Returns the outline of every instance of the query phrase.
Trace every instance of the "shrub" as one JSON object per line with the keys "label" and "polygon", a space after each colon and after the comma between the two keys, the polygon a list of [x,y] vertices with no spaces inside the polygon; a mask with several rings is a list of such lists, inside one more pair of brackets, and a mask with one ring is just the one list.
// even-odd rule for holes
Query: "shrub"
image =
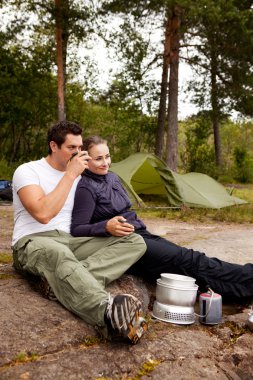
{"label": "shrub", "polygon": [[249,183],[253,182],[253,161],[248,152],[245,148],[240,147],[236,147],[234,150],[235,171],[235,179],[240,182],[243,183]]}
{"label": "shrub", "polygon": [[15,170],[18,165],[19,164],[9,164],[6,160],[2,159],[4,160],[0,160],[0,179],[8,180],[12,180],[12,177]]}

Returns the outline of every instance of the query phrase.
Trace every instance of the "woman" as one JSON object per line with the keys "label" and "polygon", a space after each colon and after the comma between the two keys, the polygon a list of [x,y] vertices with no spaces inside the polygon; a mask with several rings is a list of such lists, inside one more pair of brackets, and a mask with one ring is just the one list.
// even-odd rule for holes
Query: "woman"
{"label": "woman", "polygon": [[208,287],[227,298],[247,298],[253,296],[253,265],[249,263],[244,265],[233,264],[214,258],[209,258],[203,253],[179,246],[159,236],[150,233],[134,211],[130,210],[131,203],[117,175],[109,171],[111,160],[107,142],[98,136],[93,136],[84,140],[82,149],[87,150],[91,159],[77,187],[72,217],[71,233],[75,236],[126,236],[135,231],[143,237],[147,246],[146,252],[127,272],[142,277],[146,280],[154,282],[163,273],[174,273],[194,277],[201,291],[206,291]]}

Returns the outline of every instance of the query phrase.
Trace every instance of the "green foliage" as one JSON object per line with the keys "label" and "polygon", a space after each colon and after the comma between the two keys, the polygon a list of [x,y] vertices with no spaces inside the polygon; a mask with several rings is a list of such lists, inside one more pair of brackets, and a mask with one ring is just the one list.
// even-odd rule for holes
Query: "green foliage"
{"label": "green foliage", "polygon": [[[66,102],[68,119],[78,122],[84,127],[84,135],[99,134],[107,138],[110,143],[113,160],[118,161],[137,151],[153,152],[155,144],[157,103],[160,86],[153,78],[151,69],[161,66],[162,41],[156,42],[152,38],[158,29],[162,37],[164,26],[164,18],[175,1],[138,1],[123,2],[119,0],[101,2],[108,7],[101,17],[109,27],[110,18],[106,18],[108,10],[121,16],[118,28],[114,28],[111,36],[103,34],[106,45],[110,45],[109,37],[114,37],[116,54],[120,60],[117,72],[106,91],[97,90],[95,67],[86,62],[87,71],[82,83],[76,79],[79,66],[74,62],[75,48],[80,41],[87,41],[88,35],[96,30],[98,37],[101,31],[97,25],[89,23],[94,15],[90,8],[91,2],[62,2],[64,6],[64,16],[68,23],[68,35],[69,43],[67,73],[69,83],[66,87]],[[252,108],[252,13],[248,2],[200,0],[197,8],[192,0],[180,0],[177,4],[184,9],[182,31],[186,43],[188,37],[192,43],[192,32],[198,35],[198,50],[193,53],[192,62],[200,68],[205,75],[196,92],[197,98],[205,103],[206,98],[210,99],[210,65],[211,53],[216,52],[217,64],[216,78],[218,101],[218,114],[221,127],[221,140],[223,168],[217,172],[214,163],[214,155],[211,116],[207,113],[188,120],[181,126],[184,130],[179,148],[181,160],[181,169],[185,171],[200,171],[215,177],[250,181],[251,176],[253,133],[252,122],[236,123],[221,119],[222,110],[236,108],[243,113],[249,115]],[[47,151],[45,136],[48,126],[56,119],[57,103],[55,66],[54,19],[54,1],[3,1],[2,5],[9,5],[7,13],[14,15],[13,20],[0,33],[0,173],[9,179],[18,163],[42,157]],[[236,147],[247,150],[248,155],[240,165],[234,163]],[[91,46],[96,42],[90,40]]]}
{"label": "green foliage", "polygon": [[195,171],[205,173],[217,179],[223,183],[244,182],[253,183],[252,171],[253,167],[252,161],[253,157],[253,123],[249,121],[245,122],[242,121],[234,122],[227,118],[223,118],[221,125],[221,133],[222,159],[223,165],[219,169],[215,166],[213,146],[213,139],[211,135],[211,120],[208,112],[203,112],[180,123],[179,145],[180,163],[180,169],[184,172]]}
{"label": "green foliage", "polygon": [[[197,75],[191,83],[191,87],[195,93],[194,98],[197,104],[205,107],[209,106],[213,109],[215,106],[220,114],[231,111],[233,109],[238,111],[245,115],[253,116],[252,95],[253,84],[252,65],[253,31],[252,25],[253,17],[250,2],[222,1],[204,0],[198,8],[198,22],[194,27],[200,43],[196,43],[196,49],[192,50],[191,59],[192,63]],[[191,29],[190,33],[185,36],[192,40]]]}
{"label": "green foliage", "polygon": [[115,161],[121,160],[132,153],[142,151],[152,151],[152,147],[154,146],[154,138],[156,125],[156,121],[154,117],[146,115],[135,102],[135,99],[128,95],[131,90],[126,82],[122,78],[120,74],[109,88],[100,98],[96,106],[103,112],[99,117],[101,122],[96,124],[95,130],[99,129],[99,133],[109,140],[111,152]]}
{"label": "green foliage", "polygon": [[67,87],[67,107],[70,120],[79,122],[84,131],[84,137],[95,134],[103,136],[109,141],[111,154],[114,161],[119,161],[131,154],[137,151],[151,151],[154,143],[154,139],[156,124],[155,118],[142,113],[131,98],[127,98],[126,94],[128,90],[125,83],[119,80],[115,80],[108,90],[103,93],[100,98],[87,101],[83,100],[83,93],[85,93],[85,88],[80,86],[78,83],[73,83]]}
{"label": "green foliage", "polygon": [[224,178],[224,182],[231,183],[235,180],[239,181],[238,172],[238,168],[235,162],[235,156],[234,152],[238,149],[245,149],[247,153],[249,161],[253,158],[253,153],[252,149],[253,143],[253,123],[249,121],[241,121],[233,122],[228,119],[223,121],[221,128],[221,134],[222,154],[222,158],[223,166],[221,175],[227,177],[231,177],[233,178],[229,181]]}
{"label": "green foliage", "polygon": [[[36,54],[31,59],[29,52],[23,53],[17,46],[10,49],[0,46],[0,127],[0,158],[4,159],[10,163],[15,162],[25,161],[27,157],[34,158],[40,157],[45,148],[45,129],[49,122],[55,118],[56,100],[56,81],[47,69],[45,62],[35,60]],[[33,149],[36,144],[37,149]],[[37,50],[34,46],[33,51]]]}
{"label": "green foliage", "polygon": [[11,164],[6,161],[8,160],[3,159],[1,160],[0,161],[0,167],[1,179],[11,180],[14,172],[18,164],[19,163]]}
{"label": "green foliage", "polygon": [[244,148],[236,147],[234,151],[235,165],[235,171],[236,171],[235,175],[235,179],[240,182],[243,183],[249,183],[253,182],[253,160],[249,155],[248,151]]}
{"label": "green foliage", "polygon": [[180,156],[182,163],[183,169],[187,172],[194,172],[207,173],[212,176],[215,176],[214,153],[213,145],[211,144],[212,140],[211,136],[212,132],[211,120],[207,113],[203,113],[196,116],[194,116],[188,119],[186,123],[182,123],[185,130],[185,138],[184,145],[183,149],[180,149]]}

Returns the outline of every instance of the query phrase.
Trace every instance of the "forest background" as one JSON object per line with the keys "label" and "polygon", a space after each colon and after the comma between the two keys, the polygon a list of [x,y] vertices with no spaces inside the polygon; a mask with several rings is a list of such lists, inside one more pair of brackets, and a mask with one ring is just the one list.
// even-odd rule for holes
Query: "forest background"
{"label": "forest background", "polygon": [[[77,122],[84,128],[85,135],[98,134],[108,139],[113,161],[120,161],[135,152],[151,152],[163,159],[171,169],[182,173],[192,171],[205,173],[224,183],[253,182],[253,28],[252,1],[248,0],[177,0],[128,0],[95,1],[43,0],[2,0],[0,9],[2,22],[0,30],[0,172],[3,179],[11,179],[14,170],[20,163],[44,156],[47,149],[45,138],[46,131],[53,122],[66,119]],[[100,85],[103,72],[99,71],[97,60],[90,52],[95,47],[104,46],[113,65],[105,87]],[[178,97],[183,93],[194,103],[199,111],[182,120],[178,120]],[[179,86],[180,74],[179,66],[184,62],[191,66],[194,75],[183,88]]]}

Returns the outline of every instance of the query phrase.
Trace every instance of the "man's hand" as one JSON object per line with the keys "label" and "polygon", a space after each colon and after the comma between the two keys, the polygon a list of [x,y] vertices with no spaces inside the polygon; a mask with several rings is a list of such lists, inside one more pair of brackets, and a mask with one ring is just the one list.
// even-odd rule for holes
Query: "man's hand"
{"label": "man's hand", "polygon": [[75,178],[82,174],[84,170],[88,168],[88,162],[91,158],[88,154],[88,152],[86,151],[81,151],[73,154],[67,166],[66,173],[67,173],[71,175]]}
{"label": "man's hand", "polygon": [[134,226],[128,223],[126,219],[124,217],[120,216],[116,216],[108,221],[106,225],[106,231],[110,233],[113,236],[119,236],[117,237],[123,236],[127,236],[134,232]]}

